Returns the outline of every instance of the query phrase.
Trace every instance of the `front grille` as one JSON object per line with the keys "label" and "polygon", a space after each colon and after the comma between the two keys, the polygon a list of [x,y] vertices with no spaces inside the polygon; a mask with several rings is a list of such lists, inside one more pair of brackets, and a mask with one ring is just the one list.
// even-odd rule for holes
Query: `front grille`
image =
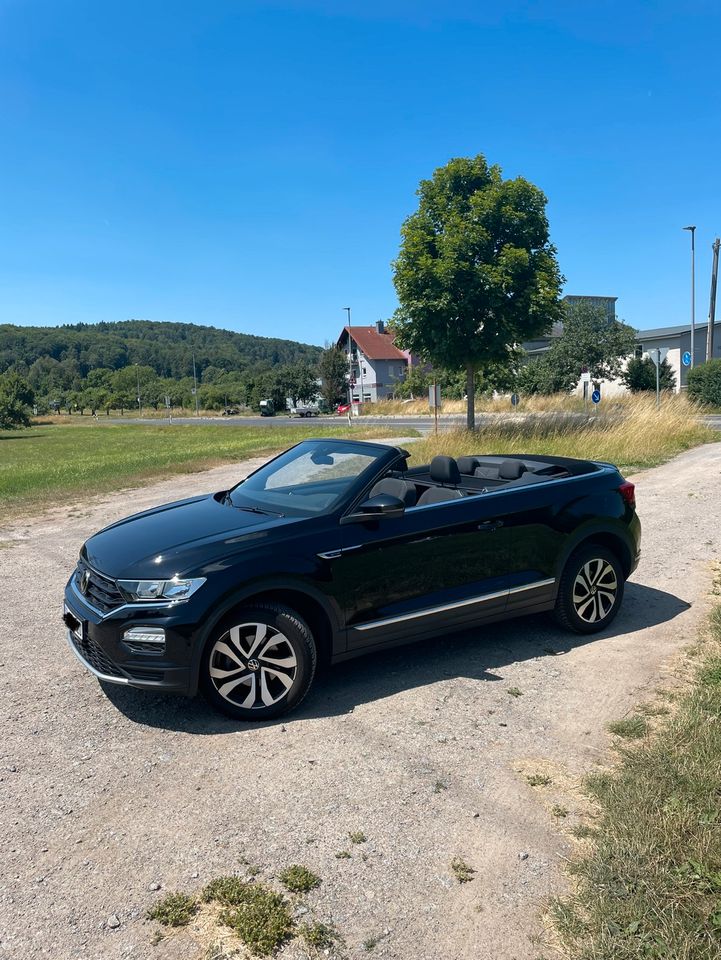
{"label": "front grille", "polygon": [[81,562],[78,566],[75,573],[75,583],[78,589],[87,599],[90,604],[103,613],[107,613],[125,603],[125,598],[113,580],[102,575],[89,566]]}
{"label": "front grille", "polygon": [[82,641],[75,633],[71,631],[71,636],[73,644],[80,655],[94,670],[105,675],[115,677],[123,677],[124,675],[110,659],[106,655],[98,644],[88,637],[85,637]]}

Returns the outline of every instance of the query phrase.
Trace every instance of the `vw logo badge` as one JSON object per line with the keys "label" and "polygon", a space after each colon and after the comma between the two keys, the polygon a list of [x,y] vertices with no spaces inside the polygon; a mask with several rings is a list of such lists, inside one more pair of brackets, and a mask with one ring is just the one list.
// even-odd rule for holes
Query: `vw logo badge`
{"label": "vw logo badge", "polygon": [[257,671],[260,666],[258,659],[253,658],[248,661],[247,665],[249,670],[253,671]]}
{"label": "vw logo badge", "polygon": [[87,591],[88,585],[90,579],[90,575],[88,569],[84,569],[81,575],[79,583],[79,588],[83,595],[85,595]]}

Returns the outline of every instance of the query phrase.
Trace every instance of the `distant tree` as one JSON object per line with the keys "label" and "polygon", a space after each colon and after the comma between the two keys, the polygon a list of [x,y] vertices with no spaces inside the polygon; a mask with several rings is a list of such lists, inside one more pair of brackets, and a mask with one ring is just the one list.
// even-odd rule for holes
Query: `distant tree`
{"label": "distant tree", "polygon": [[0,429],[8,430],[23,427],[30,425],[30,411],[34,401],[34,393],[28,382],[16,373],[10,372],[0,376]]}
{"label": "distant tree", "polygon": [[416,365],[408,368],[405,378],[394,386],[393,392],[395,397],[401,399],[421,399],[428,396],[428,390],[433,381],[433,374],[421,365]]}
{"label": "distant tree", "polygon": [[322,381],[321,394],[329,409],[333,410],[341,403],[347,401],[348,389],[347,377],[349,370],[348,359],[345,353],[336,346],[329,346],[324,349],[319,359],[318,370]]}
{"label": "distant tree", "polygon": [[[621,380],[632,393],[656,390],[656,365],[650,357],[640,358],[634,357],[628,361],[626,368],[621,375]],[[676,383],[676,375],[668,362],[665,358],[661,363],[659,371],[659,384],[661,390],[671,391],[675,389]]]}
{"label": "distant tree", "polygon": [[475,427],[474,402],[476,373],[494,365],[513,366],[514,345],[546,331],[561,315],[559,296],[561,280],[554,247],[550,245],[545,194],[523,178],[503,180],[500,167],[488,165],[483,155],[471,159],[455,159],[435,171],[431,179],[420,181],[418,209],[403,223],[400,253],[394,264],[394,281],[400,305],[392,322],[398,345],[438,367],[466,372],[467,428]]}
{"label": "distant tree", "polygon": [[712,359],[689,370],[688,377],[688,394],[692,399],[717,408],[721,408],[721,359]]}
{"label": "distant tree", "polygon": [[579,301],[565,308],[563,318],[563,332],[558,338],[553,340],[548,351],[540,357],[536,358],[521,366],[517,378],[517,388],[525,393],[543,393],[568,392],[578,383],[583,368],[587,367],[592,380],[617,379],[622,375],[624,360],[633,352],[635,345],[635,330],[618,319],[610,319],[605,310],[585,301]]}
{"label": "distant tree", "polygon": [[294,406],[300,403],[307,403],[313,400],[317,395],[319,390],[317,381],[318,377],[315,369],[306,363],[299,363],[282,366],[277,369],[277,374],[283,386],[286,397],[291,399]]}

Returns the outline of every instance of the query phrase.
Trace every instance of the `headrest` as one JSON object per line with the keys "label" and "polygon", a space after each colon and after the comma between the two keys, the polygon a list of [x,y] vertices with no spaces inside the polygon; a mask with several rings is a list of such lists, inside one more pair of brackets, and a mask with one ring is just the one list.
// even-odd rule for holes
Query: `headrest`
{"label": "headrest", "polygon": [[460,474],[465,475],[472,476],[479,465],[478,459],[468,456],[457,458],[457,464]]}
{"label": "headrest", "polygon": [[499,478],[506,480],[514,480],[519,478],[523,473],[527,472],[526,466],[521,462],[517,460],[503,460],[499,467]]}
{"label": "headrest", "polygon": [[381,494],[385,494],[396,497],[405,502],[406,506],[411,506],[415,505],[416,494],[414,486],[399,478],[386,477],[375,484],[370,492],[371,497]]}
{"label": "headrest", "polygon": [[453,458],[446,456],[435,456],[431,462],[430,467],[430,476],[433,481],[445,484],[456,485],[460,483],[461,477],[458,465]]}

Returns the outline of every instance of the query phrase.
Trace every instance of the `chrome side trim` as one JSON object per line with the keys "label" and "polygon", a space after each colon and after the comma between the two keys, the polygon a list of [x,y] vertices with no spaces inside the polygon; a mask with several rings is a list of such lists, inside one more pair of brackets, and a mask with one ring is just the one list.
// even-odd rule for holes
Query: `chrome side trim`
{"label": "chrome side trim", "polygon": [[73,642],[72,636],[72,632],[69,628],[67,631],[67,638],[68,644],[71,650],[80,663],[84,667],[97,678],[106,682],[122,685],[127,685],[130,683],[129,678],[123,677],[117,677],[104,674],[98,671],[94,668],[83,658]]}
{"label": "chrome side trim", "polygon": [[187,602],[187,600],[161,601],[148,601],[124,603],[104,613],[88,601],[87,597],[80,592],[77,587],[75,581],[75,574],[73,574],[69,582],[70,587],[77,599],[89,609],[93,611],[102,621],[120,611],[129,610],[162,609],[170,609],[181,603]]}
{"label": "chrome side trim", "polygon": [[382,619],[355,626],[352,628],[359,631],[364,631],[396,623],[410,620],[487,601],[504,597],[508,595],[508,589],[456,602],[427,608],[407,614]]}
{"label": "chrome side trim", "polygon": [[317,556],[322,559],[334,559],[338,558],[342,555],[361,548],[364,544],[359,544],[355,545],[349,546],[343,548],[322,553],[318,553]]}
{"label": "chrome side trim", "polygon": [[550,578],[540,581],[536,581],[530,584],[512,588],[509,589],[509,595],[515,594],[533,589],[549,586],[555,584],[555,578]]}
{"label": "chrome side trim", "polygon": [[369,622],[352,627],[353,630],[364,631],[415,619],[480,603],[510,595],[550,585],[555,583],[555,578],[545,580],[505,590],[482,595],[464,600],[422,609],[408,614],[391,617]]}

